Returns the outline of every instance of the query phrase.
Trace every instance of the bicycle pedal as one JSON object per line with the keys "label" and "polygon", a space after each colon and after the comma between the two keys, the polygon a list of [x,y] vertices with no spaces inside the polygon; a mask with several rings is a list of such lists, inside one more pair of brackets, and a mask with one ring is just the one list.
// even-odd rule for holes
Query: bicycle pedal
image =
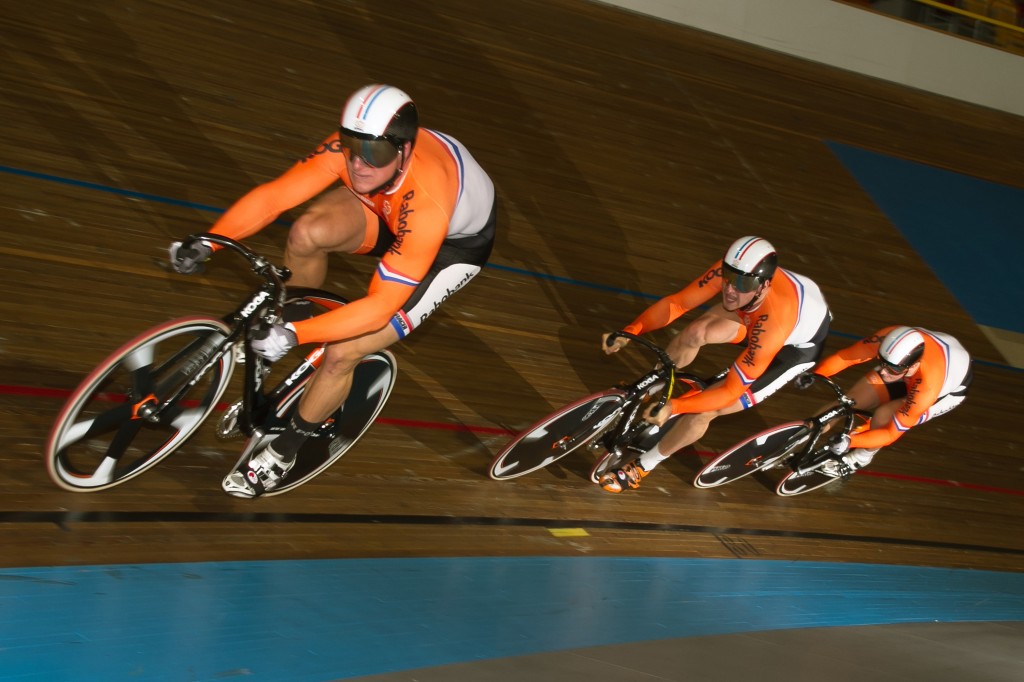
{"label": "bicycle pedal", "polygon": [[227,409],[218,422],[216,433],[218,437],[224,439],[236,437],[241,435],[241,430],[238,423],[238,417],[241,412],[244,402],[240,399],[234,403]]}

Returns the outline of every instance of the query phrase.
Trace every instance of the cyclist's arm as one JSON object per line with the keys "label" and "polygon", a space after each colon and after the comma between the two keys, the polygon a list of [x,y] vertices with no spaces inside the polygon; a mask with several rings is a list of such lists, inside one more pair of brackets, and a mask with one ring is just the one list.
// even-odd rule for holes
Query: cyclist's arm
{"label": "cyclist's arm", "polygon": [[342,153],[332,151],[337,145],[330,145],[332,138],[338,137],[336,132],[321,144],[317,151],[300,161],[279,177],[254,188],[233,204],[216,222],[209,231],[235,239],[243,239],[254,234],[273,221],[284,211],[294,207],[315,196],[340,179],[337,163],[344,164]]}
{"label": "cyclist's arm", "polygon": [[448,216],[443,210],[431,202],[420,202],[410,214],[405,229],[382,259],[370,283],[367,295],[340,308],[307,320],[293,323],[299,343],[338,341],[377,331],[385,326],[403,306],[427,274],[447,234]]}
{"label": "cyclist's arm", "polygon": [[896,327],[891,326],[882,329],[837,352],[821,361],[813,371],[817,374],[828,377],[833,376],[852,366],[876,360],[881,341],[888,332]]}
{"label": "cyclist's arm", "polygon": [[686,397],[675,398],[670,401],[671,412],[673,415],[687,413],[701,413],[721,409],[732,404],[744,394],[746,387],[738,376],[734,368],[732,368],[722,383],[715,387]]}
{"label": "cyclist's arm", "polygon": [[[717,386],[693,395],[672,400],[672,414],[698,413],[721,409],[733,404],[745,394],[753,383],[768,369],[778,352],[782,349],[795,321],[787,319],[784,311],[766,312],[762,316],[764,327],[757,331],[756,342],[747,346],[733,364],[724,381]],[[765,314],[769,317],[763,320]]]}
{"label": "cyclist's arm", "polygon": [[851,447],[874,449],[890,445],[919,423],[940,396],[946,369],[943,362],[941,367],[921,365],[918,374],[908,383],[908,394],[887,424],[881,428],[868,430],[851,436]]}
{"label": "cyclist's arm", "polygon": [[642,313],[631,323],[622,330],[637,335],[663,328],[681,316],[705,302],[721,292],[722,281],[720,260],[699,278],[683,289],[659,300]]}

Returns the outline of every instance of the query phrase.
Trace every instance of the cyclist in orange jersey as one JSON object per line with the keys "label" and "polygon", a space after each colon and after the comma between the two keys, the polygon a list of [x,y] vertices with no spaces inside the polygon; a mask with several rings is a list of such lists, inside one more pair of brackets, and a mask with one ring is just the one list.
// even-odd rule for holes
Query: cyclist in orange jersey
{"label": "cyclist in orange jersey", "polygon": [[845,477],[869,464],[878,450],[893,443],[911,429],[951,410],[963,402],[972,379],[971,358],[962,345],[950,335],[907,326],[888,326],[826,358],[810,373],[799,376],[795,382],[798,388],[806,388],[813,383],[814,374],[830,377],[854,365],[876,361],[876,366],[854,384],[848,395],[856,401],[856,407],[873,413],[869,429],[852,435],[834,436],[829,446],[840,458],[826,462],[821,471],[832,476]]}
{"label": "cyclist in orange jersey", "polygon": [[[644,415],[648,422],[662,428],[671,416],[682,415],[655,446],[622,468],[606,473],[600,482],[606,491],[617,493],[627,488],[636,488],[649,472],[676,451],[699,440],[715,417],[747,409],[761,402],[798,375],[813,367],[820,358],[831,320],[830,310],[818,286],[806,277],[778,267],[775,248],[765,239],[748,235],[730,245],[723,258],[687,287],[654,303],[623,330],[636,335],[661,328],[721,293],[721,300],[674,337],[666,350],[679,368],[691,363],[705,344],[746,343],[743,350],[724,379],[699,394],[672,399],[666,408],[656,412],[653,404]],[[616,352],[629,342],[621,337],[608,346],[609,333],[602,337],[602,347],[606,353]]]}
{"label": "cyclist in orange jersey", "polygon": [[[211,231],[236,239],[248,237],[271,223],[284,211],[321,194],[290,228],[283,261],[293,273],[290,286],[320,288],[325,280],[330,252],[362,254],[381,258],[364,296],[338,309],[311,318],[286,321],[274,326],[266,338],[252,341],[253,350],[274,362],[294,346],[311,342],[328,343],[321,365],[309,382],[288,428],[271,442],[261,443],[248,462],[265,490],[273,490],[293,466],[299,446],[346,400],[356,365],[366,354],[383,349],[410,334],[444,302],[477,274],[490,256],[495,234],[496,200],[492,182],[464,145],[447,134],[419,127],[417,108],[408,94],[393,86],[376,84],[363,87],[351,95],[343,108],[339,130],[328,136],[314,151],[276,179],[256,187],[240,199],[216,222]],[[171,248],[172,267],[182,273],[197,272],[212,250],[206,243],[184,253],[177,241]],[[225,479],[224,490],[243,497],[257,494],[239,471]]]}

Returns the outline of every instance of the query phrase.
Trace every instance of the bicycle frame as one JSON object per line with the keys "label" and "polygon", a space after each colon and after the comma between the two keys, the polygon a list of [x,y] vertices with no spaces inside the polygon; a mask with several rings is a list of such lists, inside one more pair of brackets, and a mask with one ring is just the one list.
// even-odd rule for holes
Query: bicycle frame
{"label": "bicycle frame", "polygon": [[691,390],[700,391],[723,378],[728,373],[728,367],[709,379],[702,379],[690,373],[680,372],[668,354],[658,346],[643,338],[620,330],[609,335],[607,342],[609,346],[616,338],[623,337],[639,343],[657,356],[660,365],[631,383],[618,387],[626,392],[620,412],[623,416],[614,427],[604,434],[596,443],[603,447],[615,457],[622,457],[624,448],[635,442],[651,425],[640,418],[640,412],[644,407],[643,398],[647,395],[650,388],[660,381],[666,384],[658,399],[656,411],[664,407],[675,394],[678,384],[688,385]]}
{"label": "bicycle frame", "polygon": [[[249,436],[265,415],[268,406],[274,402],[262,392],[262,380],[269,370],[264,359],[252,351],[248,342],[254,325],[249,322],[254,319],[269,324],[280,318],[285,290],[284,283],[291,277],[287,268],[279,268],[236,241],[220,235],[205,233],[190,236],[181,243],[184,250],[200,239],[230,249],[246,257],[255,273],[263,277],[264,283],[232,312],[222,318],[231,330],[229,335],[208,349],[187,347],[175,355],[171,361],[193,356],[195,357],[174,376],[165,381],[169,384],[185,379],[176,391],[156,402],[156,391],[135,406],[136,415],[153,423],[159,422],[164,412],[172,407],[214,367],[224,353],[232,352],[232,348],[240,336],[244,343],[245,369],[243,388],[243,408],[239,415],[239,428]],[[278,388],[287,389],[299,379],[297,370],[287,381],[289,385]],[[303,367],[310,364],[308,358]]]}
{"label": "bicycle frame", "polygon": [[[801,450],[793,455],[789,461],[790,468],[799,474],[805,474],[814,469],[831,456],[827,448],[816,447],[826,428],[838,419],[842,418],[842,433],[849,434],[855,429],[855,422],[859,416],[869,421],[872,413],[854,407],[854,400],[847,396],[840,386],[830,378],[815,374],[815,380],[827,385],[836,395],[838,404],[823,411],[805,421],[810,429],[810,436],[806,438],[806,443]],[[803,439],[804,435],[796,435],[793,440]],[[792,442],[785,447],[790,447]]]}

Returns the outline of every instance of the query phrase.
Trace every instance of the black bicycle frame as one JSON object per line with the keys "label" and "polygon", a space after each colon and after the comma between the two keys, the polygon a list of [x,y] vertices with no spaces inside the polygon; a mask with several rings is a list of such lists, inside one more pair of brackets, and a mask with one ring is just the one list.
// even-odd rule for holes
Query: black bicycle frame
{"label": "black bicycle frame", "polygon": [[[227,336],[209,349],[202,359],[183,368],[181,378],[189,377],[178,390],[149,412],[155,420],[168,406],[173,405],[213,367],[225,353],[230,351],[241,335],[244,344],[245,364],[243,387],[242,410],[238,417],[239,428],[247,435],[251,435],[257,424],[263,423],[270,406],[276,404],[276,398],[301,379],[298,369],[269,396],[263,393],[263,380],[267,372],[267,362],[251,349],[249,342],[252,329],[260,322],[272,322],[280,319],[286,283],[292,273],[286,268],[279,268],[236,241],[220,235],[207,233],[190,236],[182,242],[182,249],[188,248],[194,241],[201,240],[231,249],[246,257],[255,273],[264,278],[264,283],[233,312],[221,318],[231,330]],[[201,346],[197,349],[190,347],[175,356],[176,358],[203,351]],[[301,366],[308,372],[316,368],[307,362]],[[144,418],[151,419],[150,414],[144,414]],[[210,340],[201,340],[202,345]]]}
{"label": "black bicycle frame", "polygon": [[[802,451],[790,460],[790,467],[793,471],[803,474],[814,468],[831,454],[827,449],[816,450],[816,445],[826,425],[839,417],[843,417],[843,433],[848,434],[852,432],[857,415],[870,419],[872,413],[854,408],[854,401],[846,395],[836,382],[830,378],[819,375],[814,375],[816,381],[820,381],[830,388],[836,395],[838,402],[836,406],[829,408],[806,422],[811,432]],[[804,436],[797,434],[787,443],[786,448],[791,447],[794,442],[799,440]]]}

